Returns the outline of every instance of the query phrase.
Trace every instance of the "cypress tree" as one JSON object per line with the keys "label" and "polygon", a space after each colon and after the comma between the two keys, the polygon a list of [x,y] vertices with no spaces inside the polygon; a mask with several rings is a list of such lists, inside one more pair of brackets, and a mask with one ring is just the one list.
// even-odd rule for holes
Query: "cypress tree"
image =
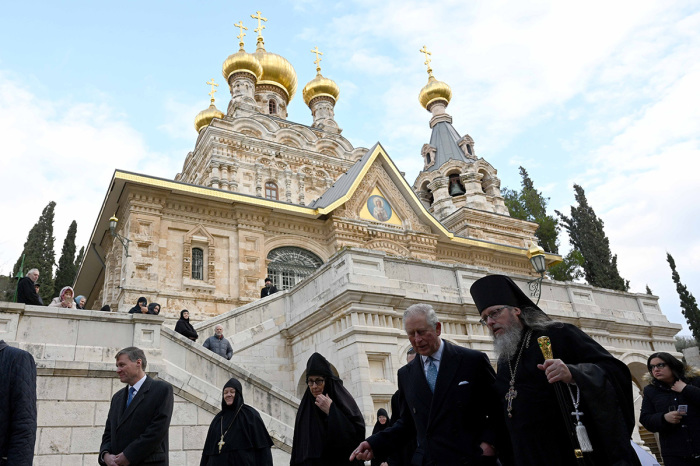
{"label": "cypress tree", "polygon": [[556,211],[569,235],[571,245],[583,255],[583,269],[587,282],[593,286],[616,290],[625,291],[629,290],[629,281],[625,280],[620,276],[617,266],[617,255],[612,255],[609,244],[609,240],[605,234],[603,221],[598,217],[588,203],[583,188],[574,183],[575,197],[578,207],[571,206],[571,218]]}
{"label": "cypress tree", "polygon": [[53,229],[55,202],[51,201],[43,210],[39,219],[30,231],[21,254],[13,269],[14,276],[17,276],[20,267],[22,263],[22,255],[25,255],[24,269],[21,271],[23,275],[29,270],[33,268],[37,268],[40,274],[39,281],[41,285],[40,294],[44,302],[49,302],[54,295],[53,267],[55,262],[54,242]]}
{"label": "cypress tree", "polygon": [[77,278],[77,274],[79,270],[83,260],[85,251],[85,247],[83,245],[80,250],[77,256],[75,263],[75,269],[76,277],[74,278]]}
{"label": "cypress tree", "polygon": [[680,306],[695,340],[700,342],[700,311],[696,300],[692,293],[690,293],[685,285],[680,281],[680,277],[676,269],[675,261],[674,260],[670,253],[667,253],[667,260],[672,271],[672,279],[676,285],[676,289],[680,299]]}
{"label": "cypress tree", "polygon": [[533,222],[538,223],[539,226],[535,233],[539,244],[546,252],[558,254],[558,239],[559,227],[557,219],[553,216],[547,214],[546,209],[550,198],[544,197],[541,192],[537,191],[532,180],[525,168],[521,166],[519,169],[521,177],[521,184],[522,188],[520,192],[514,190],[504,189],[503,193],[504,201],[509,210],[510,216],[516,218]]}
{"label": "cypress tree", "polygon": [[65,239],[63,245],[55,280],[55,289],[60,290],[64,287],[73,285],[77,271],[75,267],[75,258],[76,248],[75,241],[77,230],[77,224],[75,219],[70,225]]}

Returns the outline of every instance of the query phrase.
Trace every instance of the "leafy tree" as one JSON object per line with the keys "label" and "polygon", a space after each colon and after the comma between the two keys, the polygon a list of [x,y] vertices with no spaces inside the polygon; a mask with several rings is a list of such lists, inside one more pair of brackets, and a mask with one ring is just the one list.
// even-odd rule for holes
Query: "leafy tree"
{"label": "leafy tree", "polygon": [[680,298],[680,306],[695,340],[700,340],[700,312],[695,297],[690,293],[685,285],[680,281],[680,277],[676,269],[675,261],[674,260],[670,253],[667,253],[667,260],[672,271],[672,279],[676,285],[676,289]]}
{"label": "leafy tree", "polygon": [[581,186],[574,184],[575,196],[578,206],[571,206],[571,217],[563,216],[559,211],[555,211],[561,220],[564,227],[568,232],[571,245],[580,252],[583,258],[583,269],[587,282],[593,286],[616,290],[625,291],[629,290],[629,282],[620,276],[617,266],[617,255],[612,255],[609,244],[609,240],[605,234],[603,221],[596,215],[592,207],[588,204],[584,190]]}
{"label": "leafy tree", "polygon": [[675,336],[675,345],[676,351],[681,352],[685,349],[690,347],[694,347],[699,346],[695,338],[691,337],[679,336]]}
{"label": "leafy tree", "polygon": [[535,233],[539,244],[546,252],[558,254],[558,239],[559,227],[557,219],[553,216],[547,214],[546,210],[549,198],[543,197],[542,193],[536,190],[533,182],[525,168],[521,166],[519,169],[522,180],[521,181],[522,189],[520,192],[504,188],[503,193],[504,201],[509,210],[511,217],[538,223],[539,226]]}
{"label": "leafy tree", "polygon": [[551,279],[561,281],[573,281],[584,277],[583,267],[584,261],[583,257],[578,250],[572,249],[567,255],[562,258],[562,262],[548,268],[547,272]]}
{"label": "leafy tree", "polygon": [[77,274],[84,258],[85,251],[85,247],[83,245],[80,250],[78,254],[75,263],[76,277],[77,279]]}
{"label": "leafy tree", "polygon": [[646,288],[646,294],[651,295],[653,295],[653,293],[649,286],[648,285],[647,283]]}
{"label": "leafy tree", "polygon": [[75,264],[75,258],[76,248],[75,241],[77,230],[77,224],[75,219],[70,225],[65,239],[63,245],[61,255],[59,261],[55,279],[55,286],[56,290],[59,290],[66,286],[72,286],[74,282],[77,272]]}
{"label": "leafy tree", "polygon": [[39,219],[29,232],[27,239],[24,245],[23,251],[13,269],[14,277],[20,272],[20,267],[22,263],[22,255],[25,255],[24,268],[21,272],[24,276],[29,269],[37,268],[40,274],[39,281],[41,285],[40,294],[45,302],[49,302],[54,295],[54,291],[53,268],[55,260],[53,229],[55,202],[51,201],[43,210]]}

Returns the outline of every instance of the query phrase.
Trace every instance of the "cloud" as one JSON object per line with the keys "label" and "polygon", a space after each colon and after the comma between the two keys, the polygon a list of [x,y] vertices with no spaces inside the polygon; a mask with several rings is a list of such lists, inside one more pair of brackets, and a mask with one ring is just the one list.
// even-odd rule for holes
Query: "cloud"
{"label": "cloud", "polygon": [[39,217],[43,208],[53,199],[57,202],[54,229],[57,262],[65,235],[72,220],[78,221],[77,247],[86,245],[110,180],[115,168],[144,172],[158,176],[171,177],[179,168],[171,155],[150,150],[139,133],[127,124],[118,110],[103,103],[60,100],[55,101],[39,99],[19,83],[0,71],[0,138],[3,142],[0,176],[0,209],[6,219],[11,219],[11,229],[6,229],[0,240],[0,273],[8,274],[21,253],[27,233]]}

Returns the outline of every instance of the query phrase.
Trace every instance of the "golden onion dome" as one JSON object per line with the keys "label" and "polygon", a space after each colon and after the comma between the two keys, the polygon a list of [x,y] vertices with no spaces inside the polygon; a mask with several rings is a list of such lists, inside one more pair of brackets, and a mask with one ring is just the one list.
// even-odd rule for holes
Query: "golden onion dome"
{"label": "golden onion dome", "polygon": [[241,47],[239,51],[229,56],[224,62],[222,68],[222,73],[227,82],[229,77],[234,73],[239,72],[249,73],[257,79],[255,80],[260,80],[263,72],[262,66],[254,55],[246,53],[241,42]]}
{"label": "golden onion dome", "polygon": [[333,80],[323,77],[319,71],[314,79],[307,83],[302,92],[304,102],[308,105],[313,98],[321,96],[331,97],[335,103],[339,95],[339,87]]}
{"label": "golden onion dome", "polygon": [[297,76],[293,67],[286,59],[279,55],[265,51],[260,42],[256,51],[253,55],[259,62],[262,66],[262,75],[258,80],[257,85],[267,84],[275,86],[282,89],[288,97],[290,103],[296,91],[297,83]]}
{"label": "golden onion dome", "polygon": [[447,105],[451,99],[452,93],[450,86],[442,81],[439,81],[430,73],[428,82],[421,90],[419,94],[419,101],[422,106],[427,109],[429,105],[436,101],[441,100],[445,101]]}
{"label": "golden onion dome", "polygon": [[198,133],[204,128],[209,125],[214,118],[222,119],[226,116],[222,112],[217,109],[214,103],[214,99],[211,99],[211,104],[207,109],[203,110],[197,114],[195,118],[194,123],[195,128]]}

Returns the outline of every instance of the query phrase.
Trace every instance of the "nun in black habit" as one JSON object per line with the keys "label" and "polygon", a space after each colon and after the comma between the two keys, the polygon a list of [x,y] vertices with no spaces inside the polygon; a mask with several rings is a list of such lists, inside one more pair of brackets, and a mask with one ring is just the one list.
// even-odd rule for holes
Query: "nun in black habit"
{"label": "nun in black habit", "polygon": [[347,461],[353,450],[365,437],[365,428],[364,419],[352,395],[345,389],[341,380],[332,373],[330,364],[322,355],[315,353],[308,359],[306,372],[307,387],[300,404],[296,418],[290,466],[336,466],[362,464],[356,461]]}
{"label": "nun in black habit", "polygon": [[[388,413],[384,408],[380,408],[377,412],[377,420],[372,431],[372,435],[382,431],[390,426]],[[371,466],[380,466],[387,463],[387,457],[376,457],[371,460]]]}
{"label": "nun in black habit", "polygon": [[214,418],[210,426],[203,449],[200,466],[225,466],[229,465],[256,466],[273,466],[271,447],[273,443],[258,412],[253,408],[244,403],[241,383],[233,377],[224,385],[222,399],[222,410]]}

